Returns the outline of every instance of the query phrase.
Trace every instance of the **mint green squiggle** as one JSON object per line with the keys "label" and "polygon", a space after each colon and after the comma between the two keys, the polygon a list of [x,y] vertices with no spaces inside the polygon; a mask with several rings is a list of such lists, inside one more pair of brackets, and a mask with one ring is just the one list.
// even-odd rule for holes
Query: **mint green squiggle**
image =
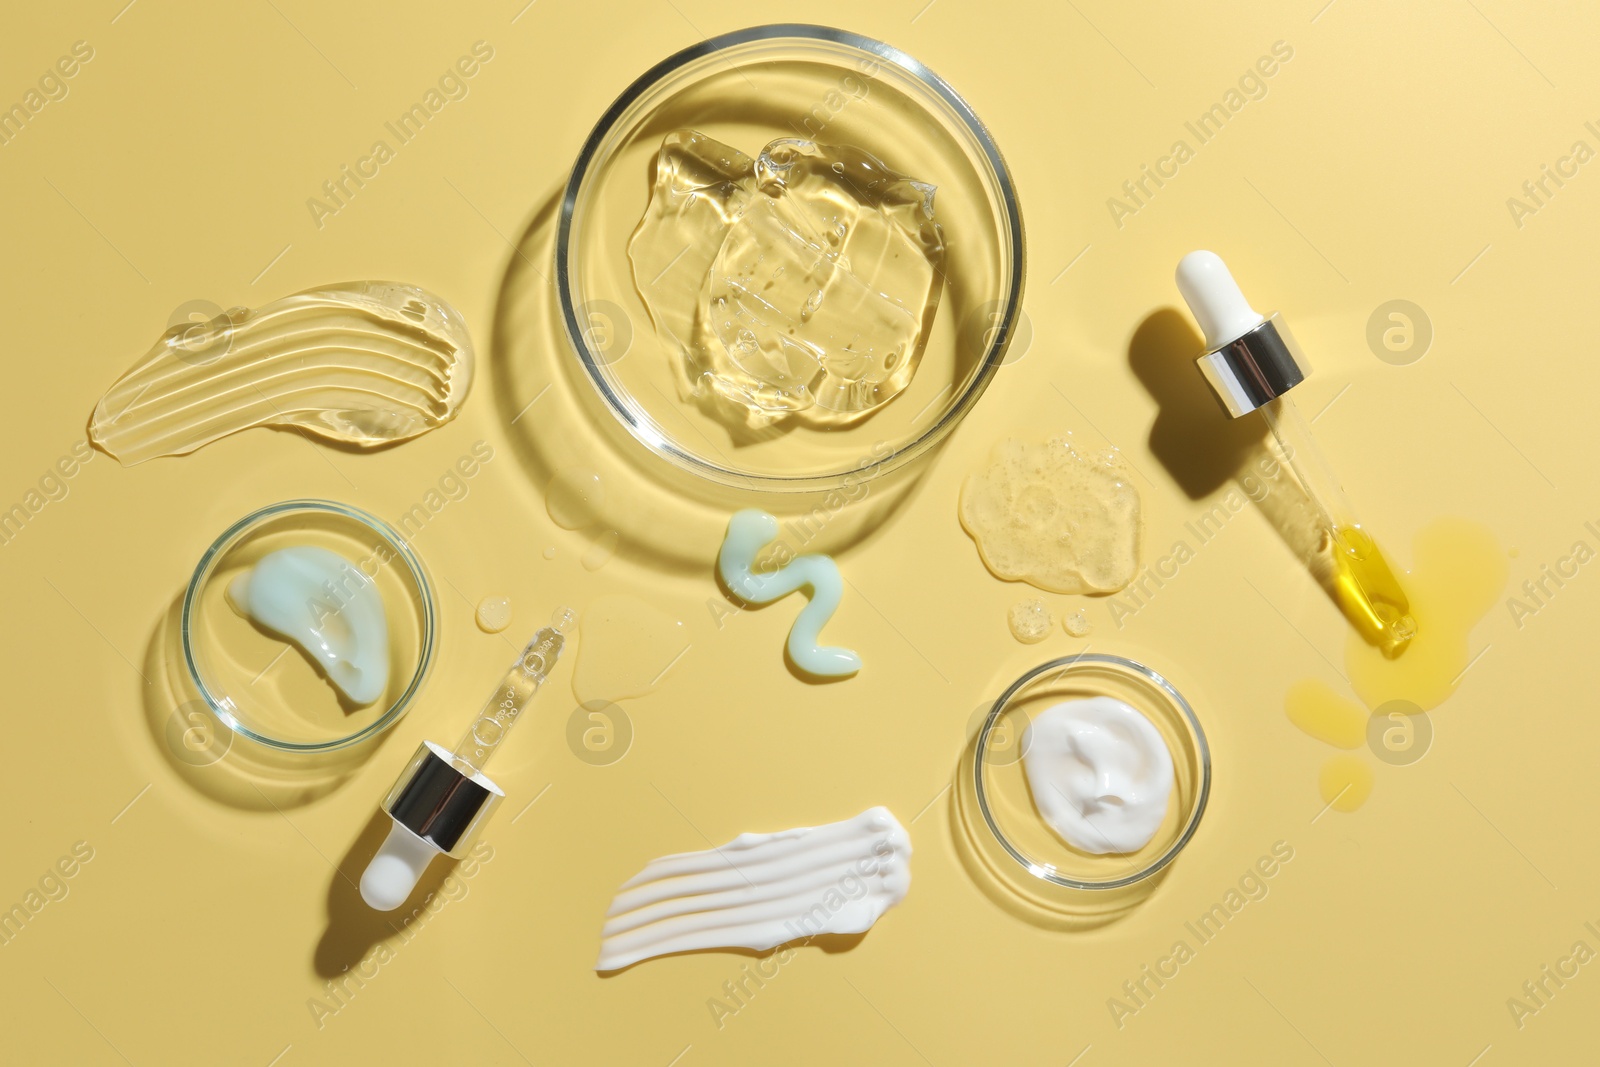
{"label": "mint green squiggle", "polygon": [[754,564],[759,551],[778,536],[778,524],[774,516],[756,509],[746,509],[732,515],[718,558],[718,572],[729,589],[738,599],[755,604],[766,604],[801,589],[810,588],[810,600],[792,625],[787,642],[788,656],[801,671],[821,677],[842,677],[856,673],[861,667],[860,657],[850,649],[820,646],[820,631],[839,607],[844,586],[835,561],[825,555],[802,555],[773,573],[755,573]]}

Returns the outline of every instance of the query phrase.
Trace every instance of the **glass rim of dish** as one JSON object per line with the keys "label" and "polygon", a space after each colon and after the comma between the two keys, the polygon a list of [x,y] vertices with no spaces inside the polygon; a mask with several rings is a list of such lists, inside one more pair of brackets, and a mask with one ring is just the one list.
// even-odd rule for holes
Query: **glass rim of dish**
{"label": "glass rim of dish", "polygon": [[[236,734],[276,750],[309,755],[337,751],[374,737],[391,727],[409,710],[431,667],[436,646],[436,606],[430,579],[419,558],[394,528],[380,518],[352,505],[316,498],[296,498],[261,507],[237,520],[212,542],[195,567],[183,596],[180,627],[183,659],[189,678],[214,716]],[[243,723],[231,709],[231,701],[206,679],[197,659],[192,621],[196,604],[217,563],[252,530],[270,519],[300,511],[323,512],[354,520],[371,529],[403,560],[421,595],[422,630],[417,666],[406,688],[377,719],[356,731],[318,742],[296,742],[263,733]]]}
{"label": "glass rim of dish", "polygon": [[[690,473],[724,486],[780,492],[801,492],[832,488],[856,476],[871,478],[887,474],[932,449],[954,429],[981,397],[1000,368],[1021,313],[1025,268],[1025,237],[1015,183],[995,141],[969,104],[948,82],[911,55],[887,43],[849,31],[808,23],[776,23],[750,27],[715,36],[683,49],[655,64],[628,85],[603,113],[581,147],[561,198],[555,245],[555,280],[565,334],[587,377],[608,410],[636,441]],[[602,150],[617,147],[606,143],[636,102],[692,63],[744,45],[785,40],[843,46],[892,66],[936,95],[957,119],[979,148],[1004,218],[1004,236],[1010,240],[1009,283],[999,301],[1003,309],[988,332],[985,351],[968,380],[932,424],[899,444],[885,457],[826,472],[788,475],[744,471],[715,463],[679,445],[644,412],[634,410],[605,375],[606,358],[592,348],[590,331],[580,323],[572,276],[574,220],[589,178],[604,159]]]}
{"label": "glass rim of dish", "polygon": [[[1203,728],[1188,701],[1164,676],[1141,662],[1112,654],[1085,652],[1052,659],[1029,670],[1010,685],[993,704],[976,738],[973,780],[978,808],[986,825],[996,842],[1027,874],[1042,882],[1068,889],[1097,891],[1119,889],[1144,881],[1170,865],[1196,832],[1208,804],[1212,773],[1209,745]],[[1059,874],[1054,866],[1034,860],[1011,841],[991,810],[984,771],[986,761],[983,757],[989,735],[1015,698],[1042,675],[1052,672],[1062,673],[1082,664],[1114,666],[1128,671],[1161,691],[1180,712],[1192,736],[1199,772],[1196,794],[1187,819],[1171,845],[1142,869],[1125,876],[1103,881],[1078,880]]]}

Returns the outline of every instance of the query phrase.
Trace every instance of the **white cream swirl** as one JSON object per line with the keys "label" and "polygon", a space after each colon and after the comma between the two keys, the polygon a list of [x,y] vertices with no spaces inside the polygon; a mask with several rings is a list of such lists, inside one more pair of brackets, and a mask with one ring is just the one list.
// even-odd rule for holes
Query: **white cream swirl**
{"label": "white cream swirl", "polygon": [[1165,820],[1175,775],[1171,755],[1159,731],[1142,713],[1121,700],[1104,696],[1071,700],[1055,704],[1032,720],[1023,736],[1025,772],[1034,803],[1051,829],[1074,849],[1093,854],[1134,852],[1147,845]]}

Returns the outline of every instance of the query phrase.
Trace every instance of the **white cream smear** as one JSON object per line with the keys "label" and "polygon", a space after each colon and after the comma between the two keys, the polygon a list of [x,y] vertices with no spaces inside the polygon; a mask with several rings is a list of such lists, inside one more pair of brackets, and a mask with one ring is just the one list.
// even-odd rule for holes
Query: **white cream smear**
{"label": "white cream smear", "polygon": [[713,948],[744,948],[762,952],[789,942],[829,934],[864,934],[887,909],[902,901],[909,887],[911,847],[908,834],[887,809],[880,805],[842,822],[764,834],[742,834],[719,848],[657,858],[621,887],[607,914],[596,971],[614,971],[657,955]]}
{"label": "white cream smear", "polygon": [[294,546],[271,552],[230,582],[225,595],[232,606],[252,621],[301,647],[335,687],[357,706],[374,703],[387,687],[389,668],[387,618],[375,584],[354,564],[333,551],[315,546]]}
{"label": "white cream smear", "polygon": [[1170,753],[1157,728],[1143,714],[1125,702],[1106,696],[1065,701],[1049,708],[1033,720],[1024,732],[1024,768],[1034,803],[1051,829],[1071,847],[1090,854],[1131,853],[1150,843],[1165,819],[1175,774]]}

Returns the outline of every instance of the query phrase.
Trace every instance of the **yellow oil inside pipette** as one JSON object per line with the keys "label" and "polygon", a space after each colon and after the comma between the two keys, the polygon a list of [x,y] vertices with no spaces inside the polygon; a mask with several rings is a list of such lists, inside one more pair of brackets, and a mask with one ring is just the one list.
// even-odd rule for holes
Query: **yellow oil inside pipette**
{"label": "yellow oil inside pipette", "polygon": [[1300,502],[1320,531],[1315,568],[1334,602],[1363,639],[1390,659],[1401,655],[1417,633],[1417,625],[1405,592],[1378,543],[1352,517],[1353,512],[1340,486],[1318,450],[1307,425],[1289,397],[1279,397],[1260,409],[1273,435],[1274,453],[1295,483],[1294,491],[1305,498]]}
{"label": "yellow oil inside pipette", "polygon": [[1332,594],[1341,611],[1367,642],[1392,658],[1401,654],[1415,636],[1417,629],[1407,596],[1377,543],[1358,526],[1336,527],[1332,535],[1330,549],[1333,555]]}

